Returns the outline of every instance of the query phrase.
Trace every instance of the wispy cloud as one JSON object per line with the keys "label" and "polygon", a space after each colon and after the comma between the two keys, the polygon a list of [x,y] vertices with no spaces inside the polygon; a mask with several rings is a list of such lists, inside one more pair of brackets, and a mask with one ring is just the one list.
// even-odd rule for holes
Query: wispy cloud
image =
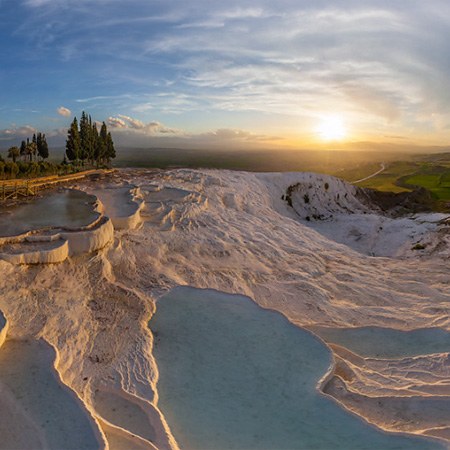
{"label": "wispy cloud", "polygon": [[[276,4],[268,0],[230,0],[225,3],[202,0],[164,2],[99,0],[94,5],[86,0],[20,0],[24,16],[5,22],[16,30],[3,37],[2,42],[10,42],[12,36],[17,44],[14,54],[40,70],[39,84],[48,84],[38,92],[49,92],[51,85],[58,84],[57,92],[66,92],[74,98],[59,98],[57,102],[72,105],[74,101],[84,108],[109,118],[111,128],[162,135],[163,126],[149,126],[151,117],[160,117],[163,122],[175,114],[192,124],[191,115],[203,116],[208,125],[202,129],[240,129],[239,116],[243,114],[253,117],[253,136],[258,136],[263,128],[259,123],[272,123],[270,133],[278,135],[278,129],[286,131],[286,123],[292,124],[289,132],[307,133],[313,121],[322,114],[339,111],[361,134],[398,135],[404,136],[426,134],[444,139],[450,119],[448,79],[450,61],[445,52],[450,38],[450,4],[444,0],[420,2],[394,2],[387,0],[357,0],[335,1],[280,0]],[[5,64],[4,73],[9,74],[11,85],[15,73],[22,73],[22,66],[8,72],[11,64]],[[135,123],[134,115],[142,119]]]}
{"label": "wispy cloud", "polygon": [[119,114],[109,118],[107,122],[116,140],[122,145],[126,142],[139,146],[157,146],[162,144],[171,146],[205,148],[226,147],[230,148],[235,147],[245,147],[257,145],[272,145],[283,141],[281,137],[262,134],[257,134],[247,130],[223,128],[202,133],[194,133],[169,127],[157,121],[146,123],[135,118]]}

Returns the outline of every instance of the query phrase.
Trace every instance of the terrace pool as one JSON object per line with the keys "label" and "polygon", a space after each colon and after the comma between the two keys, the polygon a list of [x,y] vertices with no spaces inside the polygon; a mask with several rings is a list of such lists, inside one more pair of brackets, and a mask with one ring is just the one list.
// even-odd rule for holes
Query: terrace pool
{"label": "terrace pool", "polygon": [[450,352],[450,333],[444,330],[437,328],[418,329],[411,331],[404,331],[378,327],[342,328],[313,327],[311,329],[327,342],[339,345],[361,356],[365,357],[385,359],[392,359],[410,357],[429,354]]}
{"label": "terrace pool", "polygon": [[85,409],[73,392],[61,384],[53,367],[55,356],[53,348],[43,341],[28,340],[24,341],[8,340],[0,349],[0,449],[23,448],[75,449],[97,449],[101,447],[97,432]]}
{"label": "terrace pool", "polygon": [[50,227],[55,228],[61,227],[76,228],[87,226],[100,216],[94,209],[95,197],[84,192],[76,190],[67,189],[59,192],[52,193],[26,203],[16,205],[12,207],[0,209],[0,237],[17,235],[29,231],[43,229]]}
{"label": "terrace pool", "polygon": [[370,426],[341,408],[333,401],[318,392],[317,384],[328,370],[332,361],[329,349],[318,339],[308,332],[293,325],[280,314],[260,308],[247,297],[185,287],[178,287],[157,301],[157,311],[149,324],[155,338],[154,351],[160,374],[158,384],[159,406],[181,448],[186,449],[349,449],[421,449],[442,448],[438,443],[418,438],[384,433]]}

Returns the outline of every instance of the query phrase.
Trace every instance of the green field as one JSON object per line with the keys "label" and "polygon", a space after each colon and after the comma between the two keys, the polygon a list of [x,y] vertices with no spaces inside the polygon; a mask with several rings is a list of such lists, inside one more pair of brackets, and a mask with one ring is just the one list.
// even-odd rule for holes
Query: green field
{"label": "green field", "polygon": [[[381,173],[367,180],[357,184],[357,186],[375,189],[383,191],[398,192],[410,191],[418,187],[426,188],[430,193],[432,197],[436,202],[436,209],[441,210],[448,210],[450,199],[450,154],[443,154],[439,159],[438,155],[417,157],[413,160],[405,161],[398,161],[386,164],[386,169]],[[368,164],[366,171],[374,173],[373,168],[373,164]],[[351,181],[346,173],[345,179]]]}
{"label": "green field", "polygon": [[446,201],[450,201],[450,168],[445,173],[441,174],[428,174],[418,173],[404,179],[404,183],[408,185],[415,186],[420,186],[425,188],[431,192],[436,199]]}
{"label": "green field", "polygon": [[[408,187],[400,186],[397,183],[398,179],[408,174],[413,174],[420,168],[419,164],[413,161],[398,161],[386,164],[386,168],[383,172],[372,178],[357,184],[360,187],[365,187],[383,191],[396,192],[400,192],[409,191]],[[372,170],[372,174],[377,170]],[[347,177],[348,181],[353,181],[348,178]]]}

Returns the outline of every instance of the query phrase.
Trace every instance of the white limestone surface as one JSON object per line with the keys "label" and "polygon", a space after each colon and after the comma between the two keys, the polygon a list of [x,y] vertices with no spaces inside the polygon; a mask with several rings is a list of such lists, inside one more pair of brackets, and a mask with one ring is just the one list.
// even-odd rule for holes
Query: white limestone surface
{"label": "white limestone surface", "polygon": [[[277,310],[298,326],[360,327],[375,326],[403,330],[436,327],[449,331],[450,281],[448,275],[448,232],[443,222],[430,217],[428,235],[441,244],[409,253],[371,257],[367,246],[356,251],[349,240],[341,241],[315,229],[281,198],[289,186],[302,182],[312,184],[310,201],[318,213],[348,216],[344,221],[329,222],[339,236],[339,228],[359,221],[357,215],[379,217],[377,210],[363,212],[367,207],[351,197],[353,188],[345,183],[310,174],[258,174],[226,171],[182,169],[156,172],[126,170],[117,172],[110,188],[126,183],[140,188],[144,204],[141,211],[142,225],[113,235],[111,224],[97,243],[110,243],[100,252],[78,254],[56,265],[16,266],[0,260],[0,308],[8,318],[10,338],[42,337],[59,352],[58,370],[62,381],[75,391],[95,417],[114,449],[126,442],[140,448],[177,448],[170,426],[158,407],[158,368],[152,355],[155,339],[147,325],[154,311],[155,300],[174,287],[181,285],[246,295],[263,307]],[[425,398],[427,388],[444,399],[447,393],[445,383],[431,383],[434,374],[445,374],[448,369],[448,354],[440,356],[425,355],[401,364],[395,372],[385,360],[376,363],[354,360],[331,347],[336,362],[331,377],[343,382],[327,393],[343,406],[380,428],[420,435],[433,433],[448,441],[438,408],[432,409],[425,422],[420,416],[406,428],[396,418],[401,391],[393,389],[399,380],[403,383],[414,374],[414,383],[425,387],[416,395]],[[145,418],[157,432],[152,436],[136,436],[142,429],[143,415],[139,414],[139,422],[131,424],[117,418],[109,408],[127,409],[127,401],[130,409],[145,407]],[[373,390],[389,394],[391,407],[379,410],[369,397],[374,395]],[[322,212],[320,205],[327,190],[342,199],[339,206],[330,205]],[[408,243],[409,229],[400,226],[397,243]],[[407,411],[420,404],[405,397],[400,405]],[[371,240],[373,227],[364,226],[361,239]],[[99,398],[98,393],[112,392],[121,399]],[[353,388],[363,394],[358,396],[338,395]],[[422,226],[420,218],[409,218],[414,227]],[[315,192],[322,197],[316,203],[311,196]]]}
{"label": "white limestone surface", "polygon": [[266,180],[272,185],[271,194],[274,200],[274,205],[282,214],[286,214],[286,209],[281,206],[279,200],[284,197],[286,206],[290,201],[288,215],[292,217],[331,240],[341,243],[357,251],[370,256],[395,257],[415,257],[437,251],[443,256],[450,256],[449,235],[438,231],[450,228],[444,221],[449,215],[434,213],[410,214],[403,217],[393,218],[383,214],[376,206],[370,207],[359,199],[356,187],[334,177],[309,173],[293,174],[258,174],[261,179]]}
{"label": "white limestone surface", "polygon": [[[100,250],[110,243],[114,237],[114,228],[111,220],[102,214],[104,208],[101,202],[97,199],[93,202],[91,223],[84,226],[71,226],[67,224],[64,228],[56,227],[48,227],[41,230],[37,228],[15,236],[5,236],[0,239],[0,259],[16,265],[46,264],[59,263],[71,256],[90,253]],[[13,215],[10,220],[15,220]]]}
{"label": "white limestone surface", "polygon": [[140,214],[141,209],[145,206],[142,198],[141,193],[139,188],[131,185],[107,186],[109,185],[94,185],[86,188],[86,191],[99,198],[103,206],[103,213],[110,218],[116,230],[124,230],[136,228],[142,221]]}
{"label": "white limestone surface", "polygon": [[65,232],[60,233],[61,238],[67,240],[69,244],[69,255],[72,256],[91,253],[101,249],[108,245],[114,239],[114,228],[111,219],[105,216],[104,215],[94,228],[79,231]]}
{"label": "white limestone surface", "polygon": [[59,240],[43,241],[37,241],[27,242],[27,240],[21,243],[0,247],[0,258],[13,264],[44,264],[59,263],[65,260],[69,254],[69,247],[67,239],[57,239]]}

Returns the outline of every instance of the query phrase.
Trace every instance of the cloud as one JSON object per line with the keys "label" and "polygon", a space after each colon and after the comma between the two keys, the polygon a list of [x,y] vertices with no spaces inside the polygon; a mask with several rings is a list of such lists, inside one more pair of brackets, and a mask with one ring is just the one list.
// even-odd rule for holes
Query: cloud
{"label": "cloud", "polygon": [[275,136],[269,136],[260,134],[256,134],[246,130],[236,129],[230,129],[222,128],[199,135],[198,137],[203,138],[207,140],[230,141],[254,142],[259,141],[281,141],[282,138]]}
{"label": "cloud", "polygon": [[37,132],[36,128],[35,128],[30,125],[27,125],[18,127],[15,126],[11,128],[0,130],[0,141],[13,141],[20,140],[27,137],[31,137],[35,133]]}
{"label": "cloud", "polygon": [[180,131],[175,129],[171,128],[165,126],[159,122],[153,121],[154,122],[145,123],[137,119],[127,116],[119,114],[117,117],[108,117],[108,125],[112,128],[119,130],[124,130],[133,131],[148,135],[161,135],[174,134],[172,135],[180,134]]}
{"label": "cloud", "polygon": [[[176,113],[192,124],[191,114],[208,123],[206,128],[240,129],[239,118],[245,114],[253,119],[252,131],[254,135],[265,131],[259,120],[271,115],[271,133],[278,134],[286,130],[285,123],[296,124],[287,132],[306,131],[320,114],[340,112],[356,128],[382,136],[435,131],[445,130],[450,121],[448,78],[450,60],[444,52],[450,37],[450,3],[445,0],[403,3],[386,0],[281,0],[275,4],[268,0],[230,0],[225,3],[202,0],[161,2],[98,0],[94,9],[87,0],[21,0],[28,13],[19,23],[14,36],[27,44],[24,59],[54,61],[49,73],[58,73],[59,63],[67,73],[59,78],[71,86],[96,86],[95,90],[79,90],[73,93],[75,100],[110,117],[110,128],[149,135],[178,134],[160,123],[148,121],[148,115],[165,118]],[[112,116],[113,111],[123,111],[123,115]],[[237,119],[228,120],[232,113]]]}
{"label": "cloud", "polygon": [[115,117],[109,117],[108,120],[108,124],[111,128],[118,129],[123,129],[127,128],[127,125],[125,121],[119,118]]}
{"label": "cloud", "polygon": [[247,130],[235,128],[222,128],[205,132],[194,133],[167,126],[158,121],[144,122],[140,120],[126,115],[118,114],[119,115],[108,117],[107,124],[111,131],[116,142],[122,146],[129,145],[137,147],[153,147],[200,148],[255,148],[263,146],[271,147],[276,146],[283,142],[283,139],[277,136],[254,133]]}
{"label": "cloud", "polygon": [[146,127],[146,125],[141,121],[137,119],[132,118],[128,116],[123,115],[119,115],[119,117],[128,123],[128,126],[134,129],[145,129]]}
{"label": "cloud", "polygon": [[72,113],[71,110],[65,107],[62,106],[58,108],[57,111],[58,114],[64,117],[68,117],[71,116]]}

